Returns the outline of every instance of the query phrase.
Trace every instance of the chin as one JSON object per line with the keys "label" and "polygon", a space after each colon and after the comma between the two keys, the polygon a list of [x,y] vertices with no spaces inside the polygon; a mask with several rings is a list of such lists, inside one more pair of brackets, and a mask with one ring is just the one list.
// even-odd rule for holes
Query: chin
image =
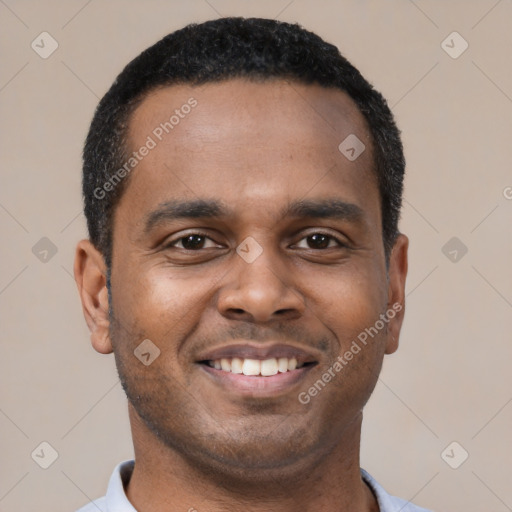
{"label": "chin", "polygon": [[261,493],[261,486],[283,485],[286,481],[295,482],[302,476],[307,475],[325,458],[325,446],[321,439],[311,439],[311,432],[305,429],[284,432],[277,427],[267,435],[254,434],[254,429],[250,432],[229,432],[225,430],[214,433],[193,433],[193,437],[179,439],[159,436],[166,446],[179,454],[185,462],[199,472],[217,480],[218,485],[235,488],[242,486],[247,489],[254,485]]}

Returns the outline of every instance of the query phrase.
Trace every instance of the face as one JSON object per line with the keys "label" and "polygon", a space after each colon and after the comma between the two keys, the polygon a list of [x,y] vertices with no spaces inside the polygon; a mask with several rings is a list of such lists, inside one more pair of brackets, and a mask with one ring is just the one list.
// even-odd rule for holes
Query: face
{"label": "face", "polygon": [[[165,445],[201,466],[238,471],[279,471],[317,461],[336,446],[347,429],[361,420],[361,412],[376,383],[384,354],[395,351],[402,314],[397,312],[390,318],[348,359],[353,343],[397,302],[402,302],[406,270],[406,238],[400,235],[386,270],[379,194],[372,161],[372,145],[366,122],[349,97],[340,91],[280,81],[257,83],[234,80],[200,87],[174,86],[153,91],[136,109],[130,121],[129,145],[132,152],[152,145],[133,170],[115,213],[111,278],[113,316],[97,326],[96,349],[108,353],[111,343],[133,417]],[[365,145],[365,150],[352,162],[337,147],[352,133]],[[344,360],[341,371],[334,363]]]}

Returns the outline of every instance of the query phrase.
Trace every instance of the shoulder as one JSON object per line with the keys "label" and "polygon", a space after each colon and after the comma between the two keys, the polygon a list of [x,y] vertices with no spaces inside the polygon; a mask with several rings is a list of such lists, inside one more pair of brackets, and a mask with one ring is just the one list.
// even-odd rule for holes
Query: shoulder
{"label": "shoulder", "polygon": [[[393,508],[389,508],[389,512],[432,512],[432,511],[426,509],[418,506],[412,503],[397,497],[391,496],[388,495]],[[388,509],[380,511],[383,512],[388,512]]]}
{"label": "shoulder", "polygon": [[76,512],[105,512],[107,511],[106,504],[106,499],[107,498],[103,497],[92,502],[77,510]]}
{"label": "shoulder", "polygon": [[129,460],[121,463],[116,466],[109,480],[107,491],[105,496],[90,502],[75,512],[114,512],[118,511],[129,512],[137,512],[130,503],[127,498],[124,490],[131,476],[134,466],[134,460]]}
{"label": "shoulder", "polygon": [[380,512],[432,512],[432,511],[419,507],[408,501],[388,494],[378,482],[367,472],[363,469],[361,469],[361,475],[363,479],[372,490],[376,497],[380,508]]}

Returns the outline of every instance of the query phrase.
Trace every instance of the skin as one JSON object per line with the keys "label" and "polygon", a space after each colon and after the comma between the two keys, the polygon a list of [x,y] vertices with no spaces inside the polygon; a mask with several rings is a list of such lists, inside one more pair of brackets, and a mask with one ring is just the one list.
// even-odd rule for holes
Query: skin
{"label": "skin", "polygon": [[[408,239],[400,233],[395,243],[386,270],[379,194],[373,169],[372,144],[366,122],[351,99],[341,91],[281,81],[254,82],[231,80],[199,87],[171,86],[154,91],[137,107],[130,122],[130,149],[140,148],[152,131],[192,96],[199,103],[135,168],[115,212],[111,278],[113,314],[110,318],[104,258],[87,239],[78,243],[74,272],[94,348],[101,353],[113,352],[127,396],[136,458],[134,473],[125,492],[137,510],[144,512],[190,509],[216,511],[378,511],[377,501],[358,473],[362,410],[376,384],[384,356],[397,350],[403,309],[307,404],[299,403],[298,393],[309,389],[358,336],[396,303],[404,304]],[[213,382],[194,359],[202,351],[235,340],[291,342],[314,353],[318,363],[295,385],[277,396],[241,395]],[[151,230],[145,230],[149,216],[170,201],[217,200],[231,208],[227,216],[170,219],[160,213]],[[285,214],[294,201],[330,199],[359,206],[361,214],[357,219],[292,216]],[[337,145],[353,132],[367,147],[353,163],[340,153]],[[144,339],[150,339],[162,352],[154,362],[145,367],[132,353]],[[264,251],[253,263],[246,263],[235,250],[250,235]],[[182,239],[198,231],[208,238],[193,238],[193,247]],[[310,238],[317,232],[330,238]]]}

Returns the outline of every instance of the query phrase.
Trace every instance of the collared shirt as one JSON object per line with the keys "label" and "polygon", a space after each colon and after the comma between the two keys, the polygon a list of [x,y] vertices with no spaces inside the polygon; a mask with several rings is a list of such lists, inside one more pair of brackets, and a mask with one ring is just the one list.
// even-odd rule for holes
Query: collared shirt
{"label": "collared shirt", "polygon": [[[125,487],[129,481],[134,467],[134,461],[130,460],[119,464],[114,470],[110,479],[107,491],[106,496],[92,502],[77,511],[78,512],[138,512],[129,501],[125,493]],[[362,478],[372,490],[377,500],[381,512],[431,512],[423,508],[418,507],[411,503],[396,497],[390,495],[378,484],[376,480],[363,469],[361,469],[361,474]]]}

